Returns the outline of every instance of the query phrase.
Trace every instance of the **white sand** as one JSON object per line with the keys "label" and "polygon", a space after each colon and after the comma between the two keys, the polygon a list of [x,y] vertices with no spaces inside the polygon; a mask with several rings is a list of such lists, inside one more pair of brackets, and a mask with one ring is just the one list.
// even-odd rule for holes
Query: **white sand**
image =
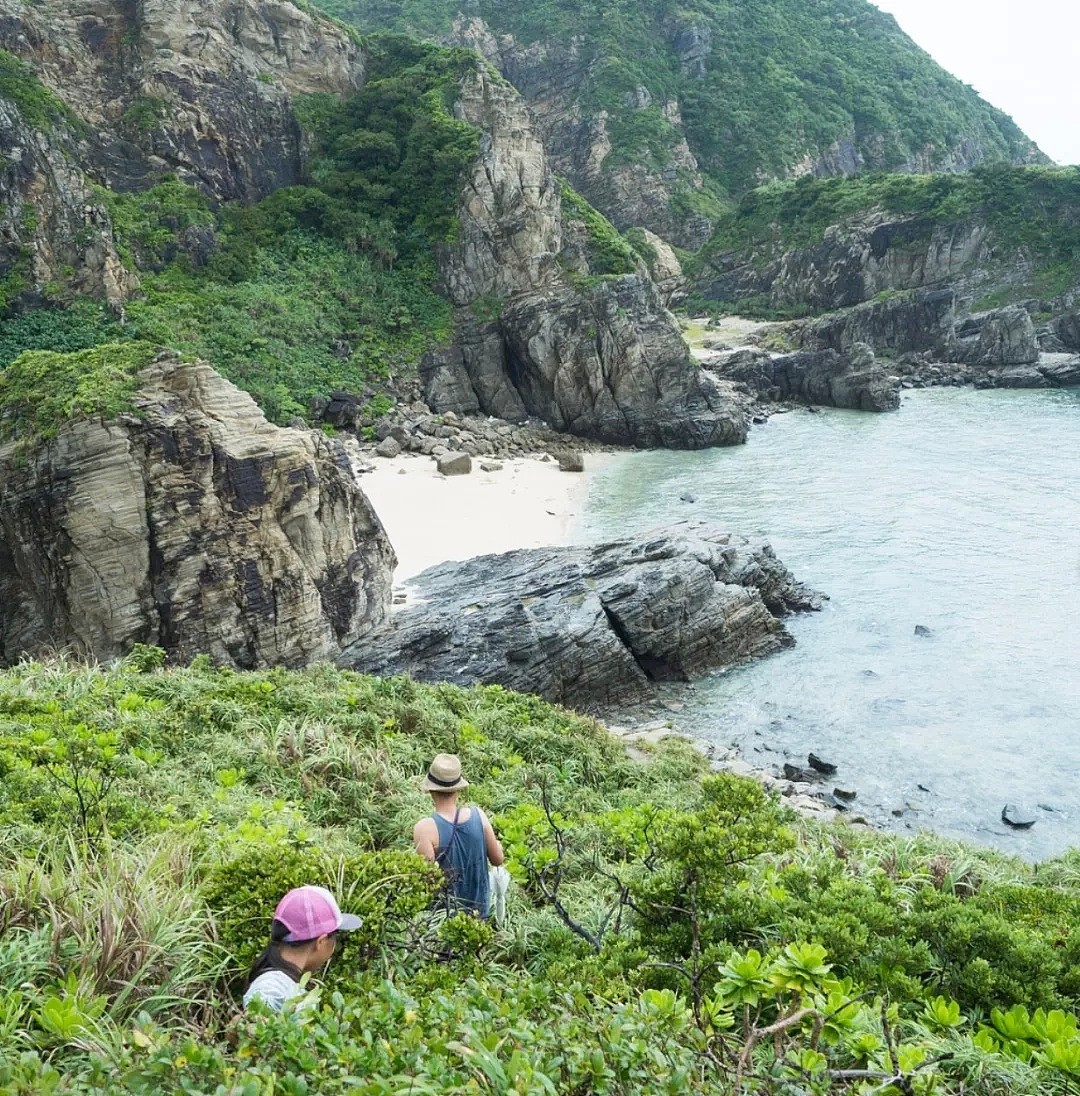
{"label": "white sand", "polygon": [[359,477],[359,482],[383,523],[399,558],[394,584],[400,584],[435,563],[516,549],[567,544],[587,497],[590,472],[613,457],[609,454],[585,453],[586,473],[561,472],[557,463],[528,459],[506,460],[499,472],[481,472],[479,458],[474,460],[471,474],[445,477],[438,473],[434,461],[430,457],[403,455],[393,459],[374,458],[376,469]]}

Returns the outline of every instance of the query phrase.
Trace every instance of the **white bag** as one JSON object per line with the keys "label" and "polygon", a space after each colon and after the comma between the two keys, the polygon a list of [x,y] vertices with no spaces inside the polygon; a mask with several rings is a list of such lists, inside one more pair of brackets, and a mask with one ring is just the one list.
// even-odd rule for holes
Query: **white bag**
{"label": "white bag", "polygon": [[511,878],[507,869],[502,865],[489,867],[490,912],[497,926],[502,927],[505,921],[506,913],[506,896]]}

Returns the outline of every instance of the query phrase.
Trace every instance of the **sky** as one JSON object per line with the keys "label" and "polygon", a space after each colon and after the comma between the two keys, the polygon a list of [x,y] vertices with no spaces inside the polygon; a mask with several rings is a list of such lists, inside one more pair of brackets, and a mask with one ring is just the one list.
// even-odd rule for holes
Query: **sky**
{"label": "sky", "polygon": [[1008,113],[1048,156],[1061,163],[1080,164],[1080,0],[874,0],[878,7],[894,15],[903,30],[947,70],[976,89],[983,98]]}

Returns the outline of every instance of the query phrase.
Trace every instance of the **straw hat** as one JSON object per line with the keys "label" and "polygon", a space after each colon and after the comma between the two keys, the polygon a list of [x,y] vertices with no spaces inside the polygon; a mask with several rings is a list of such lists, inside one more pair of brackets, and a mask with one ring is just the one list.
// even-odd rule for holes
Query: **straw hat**
{"label": "straw hat", "polygon": [[456,755],[448,754],[439,754],[433,759],[426,776],[420,785],[420,790],[431,792],[448,792],[458,790],[469,786],[469,782],[462,777],[460,760]]}

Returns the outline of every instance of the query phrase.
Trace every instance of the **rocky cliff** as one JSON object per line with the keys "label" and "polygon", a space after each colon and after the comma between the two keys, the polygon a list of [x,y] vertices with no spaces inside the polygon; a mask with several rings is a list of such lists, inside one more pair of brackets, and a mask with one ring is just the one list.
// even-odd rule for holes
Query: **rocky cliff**
{"label": "rocky cliff", "polygon": [[[13,101],[0,98],[21,128],[13,137],[30,151],[5,161],[2,200],[9,263],[22,263],[13,295],[30,305],[51,286],[53,297],[88,291],[106,299],[118,315],[139,284],[128,243],[123,266],[110,217],[116,198],[97,186],[140,190],[169,170],[213,200],[254,200],[295,183],[318,184],[305,169],[305,137],[292,109],[298,93],[348,94],[364,81],[364,50],[336,25],[288,5],[216,0],[196,17],[193,7],[146,0],[132,9],[108,0],[26,9],[10,4],[0,37],[30,61],[43,82],[62,94],[49,127],[32,126]],[[571,211],[532,117],[517,92],[480,63],[473,63],[457,90],[456,117],[480,134],[479,156],[464,178],[453,241],[437,248],[441,288],[457,309],[453,345],[429,357],[422,374],[435,411],[486,411],[509,419],[540,418],[559,430],[617,443],[695,447],[744,441],[747,424],[731,392],[693,363],[646,265],[605,221],[574,194]],[[162,234],[199,269],[217,248],[213,211],[204,210],[195,242],[179,238],[175,218],[140,207],[133,217],[146,238]],[[365,193],[387,191],[379,163],[365,176],[367,161],[337,142],[334,162]],[[361,368],[347,362],[359,334],[327,332],[328,358],[353,377]],[[381,229],[360,233],[378,268],[397,253]],[[392,160],[405,154],[387,145],[413,138],[392,128],[362,132]],[[378,73],[396,95],[402,70],[426,55],[405,53]],[[390,193],[392,203],[356,213],[386,225],[406,197]],[[673,255],[660,241],[657,265],[670,280]],[[256,358],[268,340],[261,332],[244,337]],[[248,361],[234,359],[233,376],[258,375]],[[159,317],[150,336],[160,342],[173,332]],[[373,293],[370,276],[339,292]],[[292,223],[295,232],[311,232],[311,220]],[[196,326],[211,307],[192,309]],[[368,113],[366,126],[383,124]]]}
{"label": "rocky cliff", "polygon": [[652,681],[686,680],[723,666],[770,653],[794,642],[778,619],[789,612],[819,608],[822,598],[796,582],[766,543],[745,540],[712,526],[686,522],[667,531],[592,547],[525,550],[433,567],[411,582],[419,603],[395,614],[386,627],[371,633],[341,653],[339,664],[375,674],[407,673],[419,680],[499,684],[581,708],[644,698]]}
{"label": "rocky cliff", "polygon": [[942,70],[900,30],[893,18],[861,0],[819,5],[797,0],[750,0],[736,5],[693,0],[676,7],[654,0],[607,4],[530,0],[508,5],[497,0],[432,0],[422,5],[396,0],[322,0],[324,6],[367,31],[394,29],[476,49],[518,89],[531,105],[559,170],[620,228],[644,227],[685,248],[700,247],[729,197],[770,178],[847,175],[865,171],[956,171],[985,161],[1046,159],[1012,122]]}
{"label": "rocky cliff", "polygon": [[[427,397],[434,410],[467,413],[480,410],[513,420],[535,415],[558,429],[614,443],[692,448],[745,441],[747,425],[735,399],[692,360],[681,334],[643,264],[623,276],[596,276],[573,239],[574,232],[542,142],[520,97],[509,85],[481,69],[464,84],[455,111],[483,132],[481,155],[467,180],[459,212],[458,239],[441,249],[439,263],[447,294],[458,308],[458,341],[450,351],[430,356],[421,368]],[[498,311],[496,320],[477,317],[481,309]]]}
{"label": "rocky cliff", "polygon": [[131,4],[111,0],[46,0],[30,6],[17,0],[0,0],[0,46],[30,62],[39,79],[65,102],[86,127],[81,155],[99,183],[122,190],[147,184],[169,169],[218,198],[253,198],[298,180],[302,167],[302,133],[291,108],[294,95],[315,92],[342,94],[356,89],[363,81],[363,56],[359,43],[328,19],[283,0],[217,0],[199,5],[158,0],[141,0]]}
{"label": "rocky cliff", "polygon": [[19,410],[9,406],[0,428],[0,523],[0,663],[61,646],[104,661],[119,656],[137,642],[161,645],[179,662],[205,651],[218,663],[242,667],[298,666],[329,657],[387,615],[395,556],[381,525],[357,484],[342,444],[315,432],[281,429],[268,424],[252,400],[205,365],[164,354],[141,372],[129,410],[109,418],[78,416],[57,426],[54,437],[29,449],[10,417]]}
{"label": "rocky cliff", "polygon": [[[171,171],[215,199],[254,199],[301,180],[304,163],[304,136],[293,110],[293,96],[307,92],[347,93],[363,83],[363,57],[359,43],[325,17],[307,13],[288,1],[223,0],[198,6],[150,0],[129,4],[111,0],[45,0],[32,6],[17,0],[0,0],[0,46],[10,80],[24,89],[10,98],[0,97],[0,268],[18,274],[17,290],[29,298],[50,284],[65,283],[74,292],[93,292],[118,309],[139,283],[117,256],[108,209],[95,188],[143,189]],[[19,71],[17,57],[29,67]]]}

